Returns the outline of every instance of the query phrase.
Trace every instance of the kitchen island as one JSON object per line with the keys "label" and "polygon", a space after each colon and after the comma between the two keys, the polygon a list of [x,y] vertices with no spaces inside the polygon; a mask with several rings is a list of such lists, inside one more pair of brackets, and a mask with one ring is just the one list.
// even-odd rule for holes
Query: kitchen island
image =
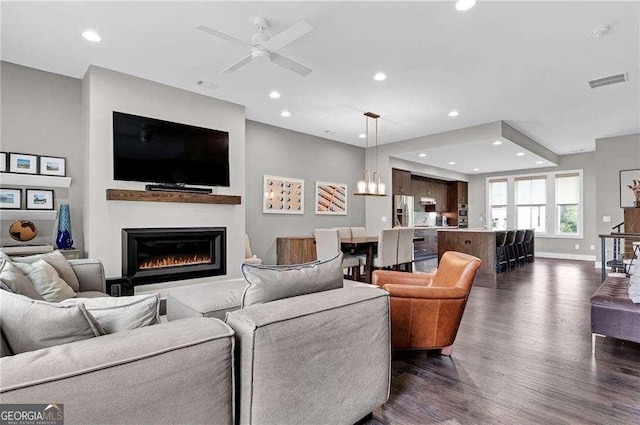
{"label": "kitchen island", "polygon": [[[479,258],[483,262],[478,271],[478,274],[496,276],[496,234],[493,230],[467,228],[469,229],[438,229],[438,258],[439,260],[446,251],[455,251],[465,253]],[[533,249],[533,240],[532,242],[532,251]]]}

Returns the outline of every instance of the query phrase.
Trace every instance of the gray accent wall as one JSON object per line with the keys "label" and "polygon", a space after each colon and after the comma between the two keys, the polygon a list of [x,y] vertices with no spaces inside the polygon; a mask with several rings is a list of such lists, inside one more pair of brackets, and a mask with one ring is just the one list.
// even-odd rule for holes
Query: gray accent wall
{"label": "gray accent wall", "polygon": [[[365,226],[364,199],[354,195],[356,181],[361,178],[364,165],[364,149],[297,132],[246,120],[246,232],[250,237],[253,253],[262,258],[264,264],[276,264],[276,238],[280,236],[310,236],[314,229],[347,226]],[[301,179],[305,180],[305,215],[263,214],[263,175],[271,175]],[[316,215],[314,207],[315,181],[322,181],[348,184],[348,215],[342,216]]]}
{"label": "gray accent wall", "polygon": [[[583,197],[584,201],[583,212],[583,222],[584,230],[582,238],[568,238],[540,237],[536,238],[535,247],[536,251],[571,256],[577,255],[583,258],[595,256],[598,245],[595,222],[596,194],[596,171],[597,167],[596,156],[595,152],[558,156],[559,163],[557,167],[540,168],[525,170],[477,175],[470,176],[468,189],[469,197],[469,227],[484,227],[486,223],[480,222],[480,213],[486,213],[486,178],[496,176],[529,174],[581,169],[583,170]],[[579,249],[575,249],[575,244],[579,244]],[[547,221],[552,220],[552,217],[547,217]],[[595,249],[591,250],[592,244]]]}
{"label": "gray accent wall", "polygon": [[[82,99],[82,84],[81,80],[5,62],[0,62],[0,105],[1,111],[0,150],[4,152],[15,152],[53,156],[66,158],[66,173],[72,180],[70,189],[55,189],[55,209],[62,203],[70,203],[74,244],[76,248],[83,249],[82,204],[84,163],[84,153],[85,149],[81,119]],[[34,221],[39,230],[39,236],[28,243],[53,243],[57,227],[54,221]],[[1,244],[16,244],[16,242],[5,236],[11,221],[0,220]]]}

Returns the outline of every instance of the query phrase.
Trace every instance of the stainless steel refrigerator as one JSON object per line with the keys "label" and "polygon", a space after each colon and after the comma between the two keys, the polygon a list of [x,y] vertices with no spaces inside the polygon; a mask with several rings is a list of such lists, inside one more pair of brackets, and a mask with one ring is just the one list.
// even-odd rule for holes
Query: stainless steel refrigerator
{"label": "stainless steel refrigerator", "polygon": [[393,205],[394,217],[394,221],[393,226],[396,227],[400,226],[405,227],[414,227],[414,196],[395,195]]}

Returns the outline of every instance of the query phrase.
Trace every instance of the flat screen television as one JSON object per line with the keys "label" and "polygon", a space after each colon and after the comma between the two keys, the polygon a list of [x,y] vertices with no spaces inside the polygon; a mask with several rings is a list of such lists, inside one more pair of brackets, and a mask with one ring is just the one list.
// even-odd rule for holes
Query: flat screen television
{"label": "flat screen television", "polygon": [[121,180],[183,185],[229,186],[229,132],[198,127],[113,111],[114,158],[114,180]]}

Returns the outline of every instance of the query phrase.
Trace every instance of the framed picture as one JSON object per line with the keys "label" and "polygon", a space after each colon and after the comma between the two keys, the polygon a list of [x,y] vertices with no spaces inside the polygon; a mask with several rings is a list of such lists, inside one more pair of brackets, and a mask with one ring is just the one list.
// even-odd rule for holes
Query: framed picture
{"label": "framed picture", "polygon": [[9,171],[13,173],[32,174],[37,174],[37,157],[38,156],[34,155],[15,153],[9,153]]}
{"label": "framed picture", "polygon": [[347,185],[338,183],[333,183],[316,181],[315,196],[315,213],[321,215],[347,215]]}
{"label": "framed picture", "polygon": [[39,172],[41,175],[62,176],[64,177],[66,174],[66,158],[51,157],[45,156],[39,156]]}
{"label": "framed picture", "polygon": [[619,173],[620,195],[620,208],[636,207],[640,207],[640,169],[632,169],[630,170],[621,170]]}
{"label": "framed picture", "polygon": [[54,190],[34,189],[26,189],[26,210],[54,210]]}
{"label": "framed picture", "polygon": [[22,190],[13,188],[0,188],[0,209],[10,209],[12,210],[17,209],[21,209],[22,199]]}
{"label": "framed picture", "polygon": [[286,214],[304,214],[304,180],[291,178],[265,175],[263,183],[264,194],[263,203],[263,213]]}
{"label": "framed picture", "polygon": [[0,172],[6,172],[7,170],[7,153],[5,152],[0,152]]}

